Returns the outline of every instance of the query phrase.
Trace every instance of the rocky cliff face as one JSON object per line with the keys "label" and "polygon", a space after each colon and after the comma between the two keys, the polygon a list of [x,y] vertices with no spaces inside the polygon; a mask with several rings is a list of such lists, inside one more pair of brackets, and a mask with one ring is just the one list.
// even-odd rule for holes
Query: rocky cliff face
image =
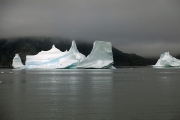
{"label": "rocky cliff face", "polygon": [[[24,65],[25,63],[26,55],[34,55],[43,50],[45,51],[50,50],[53,44],[59,49],[62,51],[69,50],[71,45],[72,40],[65,39],[59,38],[31,37],[25,37],[27,38],[23,38],[5,39],[0,39],[0,67],[12,67],[12,62],[13,58],[17,52],[19,54]],[[142,57],[135,54],[132,54],[124,53],[113,47],[112,50],[113,52],[114,66],[139,66],[154,65],[157,61],[158,60],[147,59]],[[93,46],[93,42],[86,42],[78,40],[76,40],[77,47],[80,53],[81,53],[87,56],[88,55],[89,55],[91,51]]]}

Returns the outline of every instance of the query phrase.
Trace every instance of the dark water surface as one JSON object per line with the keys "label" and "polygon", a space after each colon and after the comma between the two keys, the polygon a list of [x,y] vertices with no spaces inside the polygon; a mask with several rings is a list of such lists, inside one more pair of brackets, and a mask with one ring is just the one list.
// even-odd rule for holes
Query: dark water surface
{"label": "dark water surface", "polygon": [[142,68],[122,68],[114,70],[39,70],[22,70],[0,69],[0,120],[72,120],[180,120],[180,69],[164,69]]}

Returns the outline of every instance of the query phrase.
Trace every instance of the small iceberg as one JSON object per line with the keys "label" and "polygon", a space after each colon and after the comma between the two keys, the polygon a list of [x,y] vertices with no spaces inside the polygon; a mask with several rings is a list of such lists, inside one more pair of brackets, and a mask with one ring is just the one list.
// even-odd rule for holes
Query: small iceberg
{"label": "small iceberg", "polygon": [[18,54],[15,54],[15,56],[13,60],[13,63],[12,64],[13,68],[25,68],[25,65],[23,65],[21,59]]}
{"label": "small iceberg", "polygon": [[166,52],[162,54],[161,54],[160,58],[155,65],[152,66],[155,67],[179,67],[180,65],[180,60],[175,58],[176,57],[172,57],[169,53],[170,52]]}

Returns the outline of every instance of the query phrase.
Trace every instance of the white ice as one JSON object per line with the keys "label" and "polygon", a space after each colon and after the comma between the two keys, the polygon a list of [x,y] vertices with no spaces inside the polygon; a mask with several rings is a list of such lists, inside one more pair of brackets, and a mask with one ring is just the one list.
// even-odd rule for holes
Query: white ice
{"label": "white ice", "polygon": [[18,54],[15,54],[15,57],[13,59],[13,63],[12,64],[13,68],[24,68],[25,67],[22,63],[21,59]]}
{"label": "white ice", "polygon": [[26,68],[30,68],[28,69],[35,68],[75,68],[79,61],[83,60],[85,56],[78,52],[76,45],[74,41],[72,41],[72,43],[71,47],[69,51],[62,52],[53,45],[52,49],[48,51],[43,51],[37,54],[38,55],[30,56],[26,56]]}
{"label": "white ice", "polygon": [[113,68],[112,63],[113,65],[113,57],[112,50],[112,46],[110,42],[99,41],[95,41],[93,45],[93,48],[91,52],[83,61],[79,62],[79,65],[78,63],[77,68]]}
{"label": "white ice", "polygon": [[157,67],[179,67],[180,65],[180,60],[175,58],[176,57],[172,57],[169,53],[170,52],[166,52],[162,54],[161,54],[160,58],[155,65],[152,66]]}
{"label": "white ice", "polygon": [[112,46],[110,42],[97,41],[95,42],[94,43],[93,49],[90,54],[86,57],[78,51],[76,44],[73,40],[72,43],[71,48],[67,51],[63,52],[58,49],[53,45],[51,49],[47,51],[42,51],[40,52],[36,55],[27,55],[26,58],[25,67],[22,63],[19,56],[17,55],[14,57],[13,62],[13,66],[14,68],[18,68],[20,67],[30,69],[34,68],[47,69],[47,68],[54,69],[58,68],[67,69],[71,69],[82,68],[80,69],[87,68],[110,68],[108,69],[115,68],[112,66],[113,62]]}

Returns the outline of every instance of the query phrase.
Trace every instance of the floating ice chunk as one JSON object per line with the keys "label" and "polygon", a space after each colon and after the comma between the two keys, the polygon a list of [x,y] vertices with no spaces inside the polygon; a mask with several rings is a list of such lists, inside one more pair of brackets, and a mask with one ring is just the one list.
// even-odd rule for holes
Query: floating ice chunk
{"label": "floating ice chunk", "polygon": [[93,48],[91,52],[83,61],[79,62],[79,65],[78,63],[77,68],[113,68],[112,63],[113,65],[113,57],[112,50],[112,46],[110,42],[99,41],[95,41],[93,45]]}
{"label": "floating ice chunk", "polygon": [[168,53],[170,52],[166,52],[163,54],[161,54],[160,58],[155,65],[152,66],[156,67],[179,67],[180,65],[180,60],[173,57]]}
{"label": "floating ice chunk", "polygon": [[25,67],[22,63],[21,59],[18,54],[15,54],[15,57],[13,59],[13,63],[12,64],[13,68],[24,68]]}

